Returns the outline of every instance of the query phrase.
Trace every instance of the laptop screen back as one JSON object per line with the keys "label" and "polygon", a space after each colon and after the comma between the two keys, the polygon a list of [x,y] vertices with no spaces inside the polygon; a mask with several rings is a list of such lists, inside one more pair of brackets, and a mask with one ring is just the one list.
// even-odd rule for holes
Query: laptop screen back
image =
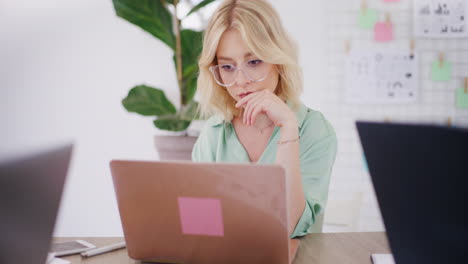
{"label": "laptop screen back", "polygon": [[459,263],[463,260],[467,261],[468,244],[466,240],[468,236],[467,228],[468,222],[465,211],[467,202],[466,193],[468,185],[468,131],[461,129],[428,125],[388,124],[365,122],[357,122],[358,131],[368,164],[369,169],[393,253],[397,263]]}
{"label": "laptop screen back", "polygon": [[276,165],[218,164],[207,163],[173,162],[112,161],[111,165],[112,175],[129,256],[134,259],[176,263],[288,263],[288,243],[285,178],[284,169]]}
{"label": "laptop screen back", "polygon": [[59,204],[71,154],[72,145],[53,150],[0,163],[0,263],[36,263],[41,264],[45,263],[51,240]]}

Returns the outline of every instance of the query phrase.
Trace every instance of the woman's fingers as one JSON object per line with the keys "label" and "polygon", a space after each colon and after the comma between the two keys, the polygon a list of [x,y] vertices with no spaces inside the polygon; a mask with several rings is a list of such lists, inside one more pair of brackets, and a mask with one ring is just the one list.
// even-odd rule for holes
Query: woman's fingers
{"label": "woman's fingers", "polygon": [[263,102],[260,104],[256,104],[253,108],[251,112],[250,119],[250,124],[255,124],[255,121],[258,114],[265,110],[264,107],[265,101],[261,101]]}
{"label": "woman's fingers", "polygon": [[249,101],[251,97],[255,96],[257,93],[258,92],[254,92],[252,93],[251,93],[245,96],[238,101],[235,105],[236,108],[240,107],[245,104]]}
{"label": "woman's fingers", "polygon": [[[269,117],[276,123],[280,121],[272,119],[282,118],[277,115],[281,115],[281,110],[283,102],[277,96],[270,92],[265,90],[260,91],[252,93],[244,97],[236,103],[235,107],[244,107],[243,114],[243,123],[247,125],[251,125],[255,123],[256,117],[263,111],[269,113],[270,111]],[[272,114],[274,115],[270,116]]]}
{"label": "woman's fingers", "polygon": [[247,124],[250,125],[254,124],[254,122],[252,122],[252,112],[257,105],[261,104],[264,100],[265,97],[263,93],[259,93],[258,95],[254,97],[249,100],[248,105],[246,109],[245,115],[246,121]]}

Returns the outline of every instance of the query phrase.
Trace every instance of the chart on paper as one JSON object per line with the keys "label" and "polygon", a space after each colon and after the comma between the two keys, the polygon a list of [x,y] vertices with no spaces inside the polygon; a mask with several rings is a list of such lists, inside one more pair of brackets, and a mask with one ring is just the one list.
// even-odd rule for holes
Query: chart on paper
{"label": "chart on paper", "polygon": [[346,74],[345,79],[346,101],[350,103],[407,103],[417,101],[417,71],[416,54],[409,50],[405,51],[360,51],[354,50],[348,55],[346,61]]}
{"label": "chart on paper", "polygon": [[461,38],[468,37],[467,24],[467,11],[468,1],[464,0],[414,0],[414,32],[416,36],[421,37],[446,38]]}

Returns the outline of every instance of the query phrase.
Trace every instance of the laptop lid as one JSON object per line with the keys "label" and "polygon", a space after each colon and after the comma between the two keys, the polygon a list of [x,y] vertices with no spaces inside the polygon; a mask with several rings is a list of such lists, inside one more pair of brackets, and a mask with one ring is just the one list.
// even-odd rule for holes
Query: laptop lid
{"label": "laptop lid", "polygon": [[468,244],[466,240],[468,236],[467,227],[468,220],[465,213],[467,198],[466,194],[468,171],[468,131],[464,129],[429,125],[396,124],[365,122],[357,122],[358,131],[368,164],[370,173],[394,257],[397,263],[467,263]]}
{"label": "laptop lid", "polygon": [[59,148],[7,161],[0,161],[0,263],[36,263],[41,264],[45,263],[50,245],[56,217],[61,197],[72,149],[71,144]]}
{"label": "laptop lid", "polygon": [[173,263],[288,263],[288,242],[285,177],[283,168],[276,165],[256,165],[172,162],[112,161],[110,165],[121,219],[129,256],[133,259]]}

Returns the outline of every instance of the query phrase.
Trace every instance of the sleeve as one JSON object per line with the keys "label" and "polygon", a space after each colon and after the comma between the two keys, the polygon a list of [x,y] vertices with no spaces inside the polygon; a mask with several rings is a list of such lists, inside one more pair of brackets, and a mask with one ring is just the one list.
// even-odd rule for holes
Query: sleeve
{"label": "sleeve", "polygon": [[192,162],[215,162],[215,146],[216,142],[214,140],[217,138],[209,135],[213,134],[213,128],[208,124],[206,124],[200,133],[196,141],[192,150]]}
{"label": "sleeve", "polygon": [[313,224],[321,225],[320,220],[318,223],[317,219],[321,219],[328,197],[328,190],[332,168],[335,160],[337,149],[337,142],[336,135],[332,127],[322,114],[317,112],[305,121],[303,130],[301,134],[300,157],[301,174],[306,203],[304,211],[296,226],[291,238],[302,236],[312,232],[317,228]]}

